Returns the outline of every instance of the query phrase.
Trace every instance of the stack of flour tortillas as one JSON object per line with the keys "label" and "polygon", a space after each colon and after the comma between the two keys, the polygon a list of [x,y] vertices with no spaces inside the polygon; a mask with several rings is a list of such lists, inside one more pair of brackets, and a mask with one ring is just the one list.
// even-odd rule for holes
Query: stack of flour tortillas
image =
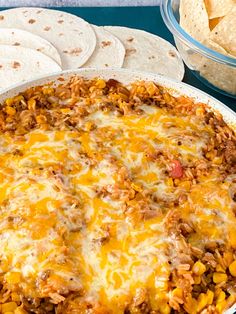
{"label": "stack of flour tortillas", "polygon": [[69,69],[75,69],[83,67],[94,67],[99,68],[114,67],[119,68],[123,67],[142,71],[153,72],[171,77],[177,80],[181,81],[184,74],[184,68],[182,60],[177,50],[170,43],[159,37],[149,33],[140,30],[121,27],[106,26],[102,27],[91,25],[77,16],[62,11],[39,8],[17,8],[6,10],[0,12],[0,89],[8,87],[16,83],[25,81],[36,77],[42,75]]}

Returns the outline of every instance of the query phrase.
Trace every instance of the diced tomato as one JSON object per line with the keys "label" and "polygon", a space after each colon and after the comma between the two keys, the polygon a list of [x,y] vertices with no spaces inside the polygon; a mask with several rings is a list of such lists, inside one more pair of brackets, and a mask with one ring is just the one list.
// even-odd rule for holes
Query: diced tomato
{"label": "diced tomato", "polygon": [[170,176],[174,179],[181,178],[183,175],[183,169],[181,164],[179,160],[173,160],[172,163],[172,168],[170,172]]}

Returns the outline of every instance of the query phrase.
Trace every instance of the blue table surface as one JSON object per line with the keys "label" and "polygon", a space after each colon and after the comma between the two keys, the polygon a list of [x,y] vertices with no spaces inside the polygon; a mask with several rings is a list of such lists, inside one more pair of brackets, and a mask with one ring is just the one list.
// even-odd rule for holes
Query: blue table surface
{"label": "blue table surface", "polygon": [[[159,6],[152,7],[147,7],[68,7],[54,8],[56,9],[68,12],[79,16],[83,18],[89,22],[93,24],[100,25],[110,25],[125,26],[129,27],[142,29],[150,32],[162,37],[170,42],[174,44],[173,36],[169,31],[162,20]],[[186,68],[184,82],[194,86],[203,91],[211,95],[221,101],[235,111],[236,111],[236,100],[232,98],[223,95],[213,90],[206,86],[201,82]]]}

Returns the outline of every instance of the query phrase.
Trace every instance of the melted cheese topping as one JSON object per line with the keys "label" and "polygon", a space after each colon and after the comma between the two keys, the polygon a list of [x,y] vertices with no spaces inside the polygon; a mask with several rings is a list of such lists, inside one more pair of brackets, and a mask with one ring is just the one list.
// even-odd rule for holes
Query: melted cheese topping
{"label": "melted cheese topping", "polygon": [[[201,248],[205,242],[213,240],[220,243],[225,243],[233,233],[236,220],[230,209],[232,201],[229,196],[227,183],[219,184],[216,179],[217,172],[210,178],[203,177],[190,191],[184,185],[176,186],[168,174],[168,161],[165,156],[161,159],[148,157],[160,150],[173,158],[179,158],[184,168],[203,158],[202,151],[212,134],[212,130],[197,117],[193,115],[174,116],[164,109],[142,105],[143,115],[132,114],[124,116],[118,116],[98,110],[84,118],[84,125],[92,123],[97,127],[90,131],[62,130],[33,130],[20,137],[2,134],[0,150],[0,270],[6,281],[10,273],[20,273],[21,279],[18,285],[24,294],[30,297],[52,297],[54,292],[65,295],[70,291],[83,291],[83,296],[86,301],[103,305],[109,312],[115,314],[124,313],[126,305],[131,302],[141,288],[148,289],[152,310],[161,311],[169,300],[169,275],[175,265],[169,265],[173,239],[165,227],[165,217],[174,207],[174,201],[184,192],[188,192],[188,199],[181,206],[182,218],[194,224],[196,232],[188,240],[195,246]],[[155,214],[145,218],[146,212]]]}

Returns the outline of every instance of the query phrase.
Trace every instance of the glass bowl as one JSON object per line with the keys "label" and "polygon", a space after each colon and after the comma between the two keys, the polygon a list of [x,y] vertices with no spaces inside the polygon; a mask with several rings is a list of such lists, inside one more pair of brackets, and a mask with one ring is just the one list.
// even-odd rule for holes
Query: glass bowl
{"label": "glass bowl", "polygon": [[231,97],[236,98],[236,59],[222,54],[205,46],[187,34],[179,24],[179,0],[161,0],[161,15],[167,27],[173,35],[176,45],[185,63],[195,76],[205,84],[223,94]]}

